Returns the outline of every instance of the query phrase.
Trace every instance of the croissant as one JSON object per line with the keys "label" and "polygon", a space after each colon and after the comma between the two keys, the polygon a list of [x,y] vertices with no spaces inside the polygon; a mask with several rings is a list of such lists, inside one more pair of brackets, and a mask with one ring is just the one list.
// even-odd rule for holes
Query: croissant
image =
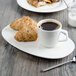
{"label": "croissant", "polygon": [[15,36],[14,35],[15,40],[20,41],[33,41],[37,40],[37,35],[38,37],[37,32],[37,22],[30,18],[31,17],[25,16],[21,18],[19,19],[21,20],[17,19],[17,20],[13,22],[14,23],[10,25],[10,27],[16,30],[18,30],[18,31]]}

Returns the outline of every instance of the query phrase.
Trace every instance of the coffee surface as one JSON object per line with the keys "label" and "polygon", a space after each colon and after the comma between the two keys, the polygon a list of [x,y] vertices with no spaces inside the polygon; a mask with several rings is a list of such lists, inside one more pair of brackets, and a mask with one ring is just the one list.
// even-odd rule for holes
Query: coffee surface
{"label": "coffee surface", "polygon": [[51,31],[59,28],[59,24],[58,24],[54,22],[46,22],[42,24],[41,27],[43,30]]}

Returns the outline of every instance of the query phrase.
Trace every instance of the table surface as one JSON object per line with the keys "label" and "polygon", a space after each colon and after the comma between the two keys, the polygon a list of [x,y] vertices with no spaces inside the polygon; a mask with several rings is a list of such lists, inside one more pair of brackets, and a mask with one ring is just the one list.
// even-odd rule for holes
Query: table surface
{"label": "table surface", "polygon": [[[64,65],[60,67],[44,73],[40,72],[41,69],[51,66],[67,61],[73,58],[76,54],[76,49],[73,53],[66,57],[62,59],[56,60],[51,60],[39,58],[28,54],[21,51],[12,46],[4,40],[1,34],[0,32],[0,35],[0,76],[76,76],[76,64],[74,63],[70,63],[66,65]],[[25,10],[18,6],[18,5],[16,1],[17,0],[0,0],[0,31],[1,32],[3,28],[9,24],[14,20],[17,18],[19,18],[25,15],[25,16],[29,16],[35,20],[38,21],[42,19],[49,18],[57,19],[58,20],[63,24],[63,29],[65,29],[69,32],[69,36],[75,43],[76,45],[76,28],[70,27],[67,22],[68,22],[67,19],[68,18],[67,15],[67,10],[66,10],[59,12],[55,13],[43,14],[36,13]],[[69,48],[68,46],[67,48]]]}

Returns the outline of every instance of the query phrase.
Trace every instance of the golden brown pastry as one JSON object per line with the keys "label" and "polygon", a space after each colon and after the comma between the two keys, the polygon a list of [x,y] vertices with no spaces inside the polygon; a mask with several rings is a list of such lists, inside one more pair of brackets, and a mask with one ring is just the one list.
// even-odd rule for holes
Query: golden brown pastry
{"label": "golden brown pastry", "polygon": [[51,4],[55,2],[58,2],[60,0],[27,0],[27,2],[36,7],[39,7],[47,4]]}
{"label": "golden brown pastry", "polygon": [[51,0],[44,0],[45,2],[51,4],[52,3]]}
{"label": "golden brown pastry", "polygon": [[34,29],[27,26],[25,27],[24,27],[18,32],[17,33],[14,38],[18,41],[33,41],[37,40],[37,31]]}
{"label": "golden brown pastry", "polygon": [[42,0],[27,0],[28,2],[29,3],[34,6],[37,7],[41,6],[46,5],[46,4],[47,3]]}
{"label": "golden brown pastry", "polygon": [[53,2],[58,2],[60,0],[50,0]]}
{"label": "golden brown pastry", "polygon": [[22,22],[22,21],[21,17],[20,19],[17,19],[10,24],[10,27],[15,30],[19,30],[21,22]]}
{"label": "golden brown pastry", "polygon": [[32,24],[37,22],[35,21],[29,17],[28,16],[24,16],[21,18],[17,19],[10,24],[10,27],[15,30],[19,30],[18,31],[24,26],[22,25],[23,23],[32,25]]}
{"label": "golden brown pastry", "polygon": [[16,39],[14,40],[21,41],[33,41],[37,40],[37,22],[30,18],[31,17],[25,16],[23,17],[19,19],[18,19],[11,24],[10,27],[16,30],[19,30],[19,32],[17,32],[14,38]]}

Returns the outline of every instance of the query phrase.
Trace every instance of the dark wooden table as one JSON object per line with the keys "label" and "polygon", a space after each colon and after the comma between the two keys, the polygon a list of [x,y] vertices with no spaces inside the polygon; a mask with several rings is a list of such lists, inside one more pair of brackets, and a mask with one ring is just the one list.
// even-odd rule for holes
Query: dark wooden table
{"label": "dark wooden table", "polygon": [[[12,46],[3,39],[1,33],[0,34],[0,76],[76,76],[76,64],[74,63],[70,63],[66,65],[60,67],[52,70],[45,73],[41,73],[40,70],[46,67],[52,66],[63,62],[71,59],[76,55],[76,48],[75,51],[73,53],[66,57],[62,59],[56,60],[49,60],[36,57],[23,52],[20,50],[19,50]],[[9,24],[14,20],[17,18],[21,17],[25,15],[29,16],[35,20],[38,21],[42,19],[49,18],[53,18],[58,20],[61,21],[62,25],[63,23],[63,28],[67,30],[69,32],[69,36],[75,43],[76,45],[76,28],[71,28],[73,27],[68,26],[67,19],[67,10],[66,10],[59,12],[55,13],[43,14],[36,13],[25,10],[18,6],[17,2],[15,1],[17,0],[0,0],[0,33],[2,29]],[[67,48],[69,48],[68,46]]]}

